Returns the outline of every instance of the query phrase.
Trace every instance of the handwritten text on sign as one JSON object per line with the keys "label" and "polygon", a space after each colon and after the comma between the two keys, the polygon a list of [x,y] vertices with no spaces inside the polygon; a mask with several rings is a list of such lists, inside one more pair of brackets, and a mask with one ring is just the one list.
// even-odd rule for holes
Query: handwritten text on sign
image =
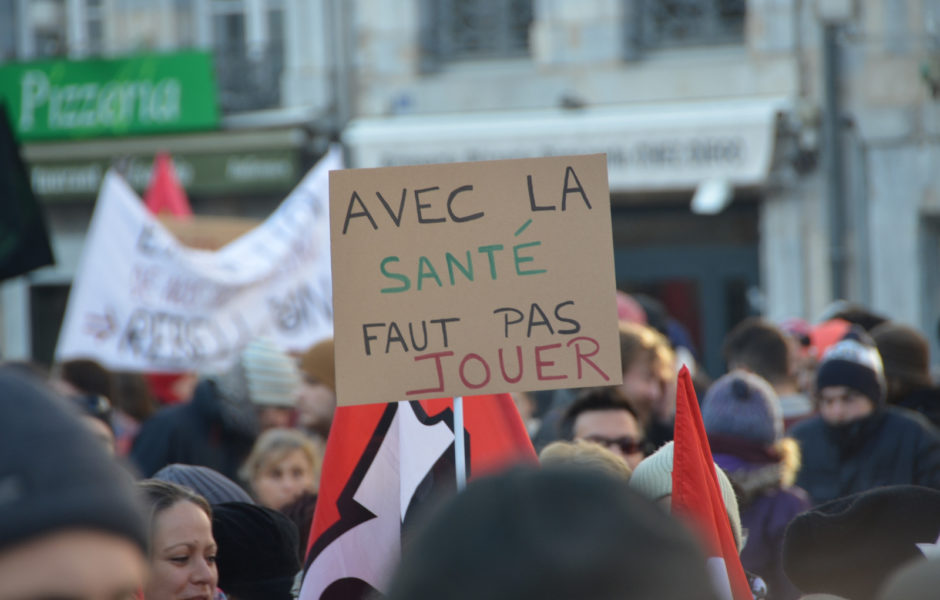
{"label": "handwritten text on sign", "polygon": [[330,211],[333,270],[335,350],[339,404],[357,404],[460,395],[617,384],[621,381],[609,197],[605,155],[577,156],[338,171],[330,172]]}

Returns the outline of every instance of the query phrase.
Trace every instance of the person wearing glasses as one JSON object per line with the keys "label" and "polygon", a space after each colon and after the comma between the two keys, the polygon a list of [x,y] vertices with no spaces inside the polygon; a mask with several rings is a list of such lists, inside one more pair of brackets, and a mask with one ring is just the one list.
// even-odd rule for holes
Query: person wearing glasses
{"label": "person wearing glasses", "polygon": [[605,447],[624,459],[633,470],[645,456],[646,447],[644,433],[634,408],[626,398],[614,387],[584,389],[569,408],[564,418],[564,428],[569,434],[569,439],[596,443]]}

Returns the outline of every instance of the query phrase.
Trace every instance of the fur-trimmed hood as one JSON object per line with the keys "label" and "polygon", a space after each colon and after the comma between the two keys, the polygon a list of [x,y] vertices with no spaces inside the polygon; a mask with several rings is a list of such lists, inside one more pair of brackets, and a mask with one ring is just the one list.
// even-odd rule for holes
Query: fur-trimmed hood
{"label": "fur-trimmed hood", "polygon": [[801,464],[800,447],[793,438],[783,438],[771,448],[770,456],[776,456],[777,460],[769,460],[757,462],[750,462],[735,455],[716,452],[714,456],[715,462],[724,469],[736,489],[742,507],[746,506],[759,496],[793,486]]}

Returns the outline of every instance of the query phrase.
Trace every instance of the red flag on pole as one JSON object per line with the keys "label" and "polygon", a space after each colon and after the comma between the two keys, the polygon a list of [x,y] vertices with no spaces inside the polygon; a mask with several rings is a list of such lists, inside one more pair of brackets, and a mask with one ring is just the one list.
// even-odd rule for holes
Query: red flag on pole
{"label": "red flag on pole", "polygon": [[672,508],[674,513],[686,515],[702,536],[708,556],[708,568],[720,596],[728,600],[753,600],[745,572],[741,564],[725,506],[723,502],[712,456],[703,423],[699,406],[688,369],[684,365],[679,374],[674,435],[674,448]]}
{"label": "red flag on pole", "polygon": [[150,182],[144,197],[145,204],[149,211],[155,215],[165,212],[180,218],[188,218],[193,214],[187,197],[177,177],[172,160],[167,153],[161,152],[156,155],[153,166]]}
{"label": "red flag on pole", "polygon": [[[300,600],[347,600],[362,598],[375,591],[383,592],[400,557],[402,532],[425,501],[456,490],[454,453],[453,400],[446,399],[339,407],[335,414],[325,453],[318,499],[308,544],[306,568],[300,594]],[[463,404],[468,479],[521,463],[537,463],[537,458],[520,417],[509,394],[465,397]]]}

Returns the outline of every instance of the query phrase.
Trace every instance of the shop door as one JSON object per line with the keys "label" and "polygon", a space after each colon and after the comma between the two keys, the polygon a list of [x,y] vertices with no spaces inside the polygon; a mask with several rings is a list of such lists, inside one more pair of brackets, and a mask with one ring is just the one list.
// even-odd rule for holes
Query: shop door
{"label": "shop door", "polygon": [[47,366],[53,365],[55,349],[59,332],[64,316],[69,294],[70,286],[66,284],[57,285],[33,285],[30,289],[30,314],[32,357],[34,361]]}
{"label": "shop door", "polygon": [[671,316],[680,322],[689,332],[697,351],[699,361],[711,377],[721,376],[725,369],[721,348],[725,335],[736,323],[755,312],[752,308],[753,298],[759,288],[759,261],[757,245],[728,245],[702,244],[615,248],[615,264],[618,289],[631,293],[644,293],[661,301]]}

